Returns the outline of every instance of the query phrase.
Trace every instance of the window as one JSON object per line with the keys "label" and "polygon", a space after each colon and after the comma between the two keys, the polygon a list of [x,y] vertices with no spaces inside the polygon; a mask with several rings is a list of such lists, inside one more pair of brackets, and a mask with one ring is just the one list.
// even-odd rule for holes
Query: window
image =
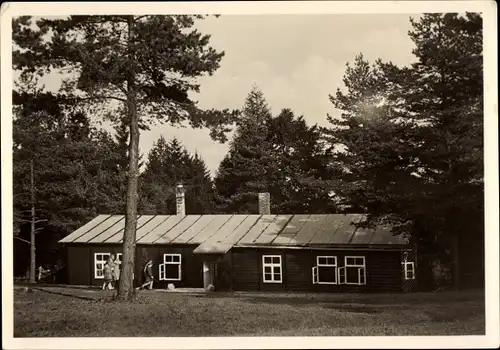
{"label": "window", "polygon": [[405,261],[401,264],[403,264],[404,270],[404,274],[405,280],[411,280],[415,279],[415,271],[414,262],[411,262]]}
{"label": "window", "polygon": [[318,284],[318,266],[314,266],[312,269],[312,278],[313,284]]}
{"label": "window", "polygon": [[[110,255],[114,253],[95,253],[94,256],[94,277],[97,279],[103,279],[104,277],[104,266],[107,260],[110,256]],[[116,256],[120,263],[122,262],[122,253],[117,253]]]}
{"label": "window", "polygon": [[164,254],[163,259],[164,263],[159,266],[159,279],[169,281],[181,281],[181,254]]}
{"label": "window", "polygon": [[281,255],[263,255],[263,283],[282,283],[282,272]]}
{"label": "window", "polygon": [[345,266],[338,269],[339,271],[339,284],[343,284],[362,285],[366,284],[365,256],[345,256]]}
{"label": "window", "polygon": [[110,256],[110,253],[95,253],[94,256],[94,277],[97,279],[104,279],[104,266],[107,260]]}
{"label": "window", "polygon": [[312,270],[313,280],[313,284],[337,284],[337,256],[317,256],[317,262],[316,266]]}

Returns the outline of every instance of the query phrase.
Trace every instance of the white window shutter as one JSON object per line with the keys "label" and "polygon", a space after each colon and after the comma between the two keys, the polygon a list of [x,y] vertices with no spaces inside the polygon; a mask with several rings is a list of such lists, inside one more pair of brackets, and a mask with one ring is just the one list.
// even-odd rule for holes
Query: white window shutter
{"label": "white window shutter", "polygon": [[362,285],[366,284],[366,271],[364,267],[362,267],[358,269],[358,281],[360,285]]}
{"label": "white window shutter", "polygon": [[166,273],[165,275],[166,269],[166,264],[164,263],[159,265],[159,279],[161,280],[165,280],[166,278]]}
{"label": "white window shutter", "polygon": [[312,268],[312,274],[313,284],[318,284],[318,268],[317,266]]}
{"label": "white window shutter", "polygon": [[338,270],[339,283],[337,284],[345,284],[346,282],[346,272],[345,267],[339,267]]}

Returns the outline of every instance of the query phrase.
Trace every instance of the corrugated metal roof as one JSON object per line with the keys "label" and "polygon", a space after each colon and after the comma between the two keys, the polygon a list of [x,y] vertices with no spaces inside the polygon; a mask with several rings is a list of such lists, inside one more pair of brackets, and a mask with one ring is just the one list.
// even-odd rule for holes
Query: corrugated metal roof
{"label": "corrugated metal roof", "polygon": [[171,229],[180,222],[183,218],[182,216],[172,215],[166,218],[162,223],[146,234],[136,242],[139,244],[149,244],[153,243],[158,239],[164,235]]}
{"label": "corrugated metal roof", "polygon": [[[157,216],[151,215],[143,215],[138,218],[137,222],[137,226],[136,237],[138,238],[142,237],[141,232],[144,232],[144,228],[145,229],[152,226],[148,226],[154,224],[154,218],[158,218]],[[109,243],[122,243],[123,241],[123,236],[124,232],[125,231],[121,230],[111,237],[104,242]]]}
{"label": "corrugated metal roof", "polygon": [[[317,214],[313,215],[191,215],[184,216],[170,215],[154,216],[150,215],[138,216],[137,244],[197,244],[196,253],[225,253],[235,246],[252,246],[315,247],[323,245],[331,246],[358,245],[368,246],[375,245],[404,245],[408,243],[407,239],[402,236],[394,236],[390,231],[390,227],[382,225],[371,228],[356,227],[354,224],[364,220],[364,214]],[[100,215],[95,218],[60,241],[60,243],[93,243],[106,244],[122,242],[125,220],[123,215]]]}
{"label": "corrugated metal roof", "polygon": [[187,243],[201,231],[205,229],[215,218],[215,216],[211,215],[204,215],[199,218],[196,222],[175,239],[175,243]]}
{"label": "corrugated metal roof", "polygon": [[110,217],[110,215],[99,215],[89,222],[76,230],[58,242],[62,243],[72,242],[104,221]]}
{"label": "corrugated metal roof", "polygon": [[159,238],[152,243],[163,244],[169,243],[179,236],[186,230],[194,224],[201,216],[199,215],[190,215],[185,217],[185,219],[179,222],[170,230],[164,235]]}
{"label": "corrugated metal roof", "polygon": [[307,221],[310,215],[296,215],[292,216],[286,225],[272,241],[272,243],[277,245],[286,244],[290,243],[294,237],[298,234]]}
{"label": "corrugated metal roof", "polygon": [[270,244],[279,234],[284,228],[292,219],[294,215],[277,215],[274,219],[254,241],[255,243],[262,244]]}
{"label": "corrugated metal roof", "polygon": [[[109,230],[115,233],[116,229],[115,225],[121,221],[125,221],[123,215],[114,215],[103,221],[103,222],[89,230],[79,237],[72,241],[74,243],[87,243],[94,238],[102,234],[105,234]],[[94,243],[100,243],[99,241]]]}

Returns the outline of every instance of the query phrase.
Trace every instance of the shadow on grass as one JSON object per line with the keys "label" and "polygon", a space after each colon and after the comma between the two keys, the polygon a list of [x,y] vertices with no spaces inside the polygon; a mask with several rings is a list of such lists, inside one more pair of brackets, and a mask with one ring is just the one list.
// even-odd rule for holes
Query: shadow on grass
{"label": "shadow on grass", "polygon": [[254,292],[220,292],[197,295],[190,295],[191,297],[207,299],[207,298],[226,299],[237,299],[256,304],[275,304],[301,306],[323,304],[340,304],[344,305],[349,304],[362,304],[373,307],[399,307],[405,305],[410,306],[423,305],[435,305],[452,304],[458,302],[484,302],[484,291],[463,291],[458,292],[430,293],[387,294],[385,293],[358,293],[354,294],[338,293],[321,294],[301,293],[300,292],[292,293]]}
{"label": "shadow on grass", "polygon": [[89,296],[85,296],[77,295],[69,293],[65,293],[57,291],[49,290],[41,288],[34,288],[32,287],[31,289],[39,291],[50,294],[65,296],[87,301],[92,301],[97,302],[107,298],[96,298]]}
{"label": "shadow on grass", "polygon": [[330,309],[341,312],[359,313],[362,314],[375,314],[380,313],[384,311],[382,308],[378,308],[366,306],[349,305],[345,306],[346,305],[339,306],[332,304],[328,305],[324,305],[324,308]]}
{"label": "shadow on grass", "polygon": [[382,312],[384,308],[382,306],[378,307],[367,304],[361,305],[356,305],[341,301],[336,302],[332,302],[332,300],[326,301],[320,301],[309,298],[291,298],[281,299],[258,297],[248,298],[248,297],[243,300],[248,303],[257,304],[286,305],[296,307],[308,307],[312,305],[321,307],[327,309],[331,309],[336,311],[356,313],[373,314]]}

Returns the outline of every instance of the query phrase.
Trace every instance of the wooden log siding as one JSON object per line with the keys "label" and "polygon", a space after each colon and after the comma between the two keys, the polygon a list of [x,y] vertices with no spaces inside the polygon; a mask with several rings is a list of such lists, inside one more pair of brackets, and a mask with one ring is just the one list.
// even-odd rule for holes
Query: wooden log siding
{"label": "wooden log siding", "polygon": [[90,251],[90,247],[87,245],[73,245],[68,247],[67,252],[67,280],[70,285],[93,285],[91,277],[91,274],[93,278],[93,259],[89,262]]}
{"label": "wooden log siding", "polygon": [[[163,289],[167,288],[168,284],[172,284],[177,288],[203,288],[202,257],[192,253],[196,245],[141,245],[137,247],[136,267],[136,271],[141,281],[144,279],[143,268],[148,260],[153,260],[154,264],[153,271],[155,279],[154,288],[158,288]],[[164,254],[181,254],[181,281],[176,281],[160,280],[159,271],[159,265],[164,263]]]}
{"label": "wooden log siding", "polygon": [[[401,268],[400,251],[353,251],[331,250],[291,250],[244,248],[233,248],[231,253],[233,273],[233,289],[237,291],[305,291],[328,292],[402,292]],[[345,256],[361,256],[365,258],[366,280],[366,285],[336,284],[312,284],[312,268],[316,266],[317,256],[337,256],[337,268],[345,265]],[[282,283],[263,283],[262,260],[262,255],[282,255]]]}
{"label": "wooden log siding", "polygon": [[260,262],[262,254],[256,249],[233,249],[232,254],[232,270],[233,290],[238,291],[260,291],[260,286],[261,273],[260,270]]}
{"label": "wooden log siding", "polygon": [[[304,292],[308,291],[325,292],[397,292],[414,290],[405,283],[402,273],[402,252],[397,250],[387,251],[338,250],[298,249],[235,248],[217,259],[216,281],[218,290],[253,291],[293,291]],[[203,288],[203,255],[192,253],[197,245],[137,245],[136,252],[135,285],[142,283],[144,278],[142,270],[149,259],[154,261],[155,288],[166,288],[170,282],[176,287]],[[338,284],[334,285],[312,284],[312,268],[316,266],[317,256],[337,256],[337,267],[344,266],[344,256],[364,256],[366,267],[366,285],[356,285]],[[94,275],[94,258],[96,253],[112,253],[116,254],[121,252],[121,244],[86,245],[82,244],[68,245],[68,284],[102,286],[102,279],[96,279]],[[163,254],[181,254],[181,269],[182,277],[181,281],[159,281],[159,264],[163,264]],[[282,283],[263,283],[262,255],[280,255],[282,266]]]}
{"label": "wooden log siding", "polygon": [[[403,274],[401,252],[409,248],[407,238],[393,236],[389,227],[363,228],[352,225],[364,218],[362,214],[327,214],[297,215],[193,215],[184,216],[170,215],[154,216],[150,215],[138,216],[135,279],[136,286],[143,281],[143,267],[149,259],[154,260],[155,286],[163,289],[171,282],[177,287],[203,287],[203,259],[213,259],[218,265],[214,276],[221,290],[302,291],[348,292],[361,291],[387,292],[413,289],[415,282],[405,283]],[[124,224],[124,215],[100,215],[61,240],[68,247],[68,280],[70,284],[102,284],[102,280],[94,278],[94,253],[120,253]],[[316,266],[316,256],[336,256],[338,268],[345,266],[345,255],[365,257],[366,285],[336,284],[313,284],[312,268]],[[163,263],[163,254],[181,254],[181,281],[159,281],[159,265]],[[282,283],[264,283],[263,278],[263,255],[281,255]],[[317,271],[323,270],[324,275],[333,271],[318,268]]]}
{"label": "wooden log siding", "polygon": [[118,244],[109,245],[111,244],[107,244],[105,245],[87,245],[88,249],[88,259],[90,283],[92,285],[99,286],[103,284],[104,280],[99,278],[95,278],[95,254],[113,254],[115,255],[122,252],[122,247]]}
{"label": "wooden log siding", "polygon": [[[417,249],[416,238],[410,238],[409,248],[401,252],[401,270],[402,286],[403,292],[407,292],[406,293],[415,291],[418,287],[417,282]],[[406,279],[404,264],[405,260],[409,262],[413,262],[413,267],[414,279]]]}
{"label": "wooden log siding", "polygon": [[217,267],[216,271],[215,282],[216,291],[229,291],[233,290],[233,277],[232,258],[232,254],[224,254],[220,259],[216,259],[217,263]]}

